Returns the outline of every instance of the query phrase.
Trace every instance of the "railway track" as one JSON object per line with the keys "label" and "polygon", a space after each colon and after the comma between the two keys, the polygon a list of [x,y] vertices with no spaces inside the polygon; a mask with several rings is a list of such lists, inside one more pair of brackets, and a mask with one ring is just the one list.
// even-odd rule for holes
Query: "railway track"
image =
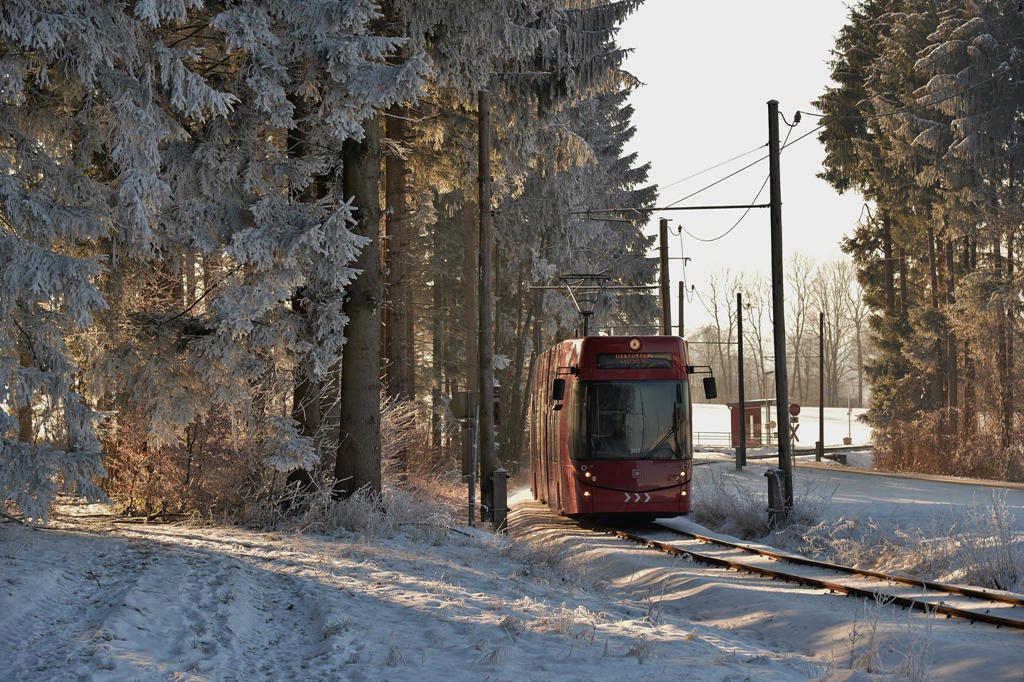
{"label": "railway track", "polygon": [[[645,528],[642,535],[634,530],[610,527],[581,520],[581,525],[700,563],[756,574],[779,580],[783,580],[834,593],[873,599],[925,612],[1024,631],[1024,600],[1024,596],[977,588],[957,586],[850,567],[811,559],[745,543],[736,543],[658,525]],[[656,539],[656,536],[670,535],[682,539],[674,540]]]}

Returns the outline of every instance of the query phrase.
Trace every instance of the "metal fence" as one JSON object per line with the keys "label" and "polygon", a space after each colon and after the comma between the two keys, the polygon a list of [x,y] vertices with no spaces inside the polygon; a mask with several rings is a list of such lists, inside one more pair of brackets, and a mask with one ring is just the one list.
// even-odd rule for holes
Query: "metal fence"
{"label": "metal fence", "polygon": [[[695,446],[710,446],[733,447],[732,442],[732,436],[731,432],[727,431],[720,432],[716,431],[696,431],[693,433]],[[777,445],[776,433],[772,432],[771,434],[762,433],[760,443],[755,445],[752,441],[748,439],[748,447],[769,446]]]}

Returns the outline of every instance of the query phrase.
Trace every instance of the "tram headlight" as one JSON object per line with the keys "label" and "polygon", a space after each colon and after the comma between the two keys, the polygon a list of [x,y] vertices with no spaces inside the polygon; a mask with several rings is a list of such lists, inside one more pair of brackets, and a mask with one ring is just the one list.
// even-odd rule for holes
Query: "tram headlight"
{"label": "tram headlight", "polygon": [[588,491],[584,491],[583,494],[584,497],[590,497],[591,495],[592,494]]}
{"label": "tram headlight", "polygon": [[587,478],[591,478],[591,473],[589,472],[585,472],[584,476]]}
{"label": "tram headlight", "polygon": [[681,496],[687,496],[687,492],[685,489],[681,491]]}

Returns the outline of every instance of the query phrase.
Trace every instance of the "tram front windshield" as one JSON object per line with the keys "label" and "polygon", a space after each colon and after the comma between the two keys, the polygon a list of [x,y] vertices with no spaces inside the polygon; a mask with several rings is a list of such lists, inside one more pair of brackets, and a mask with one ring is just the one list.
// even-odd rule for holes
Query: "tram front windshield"
{"label": "tram front windshield", "polygon": [[637,460],[642,459],[669,460],[689,457],[690,416],[689,395],[685,381],[618,381],[614,382],[579,382],[575,385],[572,398],[573,416],[570,447],[574,460]]}

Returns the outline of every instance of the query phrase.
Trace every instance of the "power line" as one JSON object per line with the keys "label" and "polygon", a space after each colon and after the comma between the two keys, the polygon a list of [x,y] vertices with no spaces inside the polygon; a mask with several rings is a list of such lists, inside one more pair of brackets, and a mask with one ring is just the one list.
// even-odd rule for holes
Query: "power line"
{"label": "power line", "polygon": [[[780,152],[814,134],[826,126],[829,120],[860,119],[877,119],[896,116],[926,108],[961,95],[1003,77],[1024,62],[1023,59],[1016,64],[1010,66],[987,80],[940,99],[935,99],[916,106],[881,114],[849,116],[858,109],[852,107],[839,116],[833,116],[800,110],[796,112],[797,116],[806,115],[825,120],[819,125],[791,142],[784,142],[780,148]],[[648,213],[654,210],[667,210],[688,199],[712,188],[767,159],[766,155],[728,175],[659,209],[634,209],[626,208],[604,209],[610,212],[619,212],[632,210],[638,213]],[[909,75],[902,77],[905,82],[920,71],[953,54],[982,34],[981,32],[956,47],[914,68]],[[747,152],[717,164],[659,189],[663,190],[748,155],[767,145],[761,145]],[[1011,14],[995,24],[984,29],[983,33],[989,33],[1014,17],[1024,12],[1024,2],[1020,2],[1016,14]],[[800,122],[796,117],[793,124],[787,123],[791,130]],[[881,93],[869,97],[866,101],[879,97]],[[742,221],[746,214],[737,223]]]}
{"label": "power line", "polygon": [[757,160],[718,180],[682,198],[667,205],[665,209],[670,208],[725,181],[769,158],[767,154]]}
{"label": "power line", "polygon": [[680,225],[680,230],[685,231],[688,236],[700,242],[709,243],[717,241],[723,238],[732,232],[745,218],[749,213],[751,209],[755,207],[754,202],[756,202],[770,179],[770,174],[762,184],[752,203],[744,212],[736,222],[727,231],[716,237],[708,239],[698,237],[693,234]]}
{"label": "power line", "polygon": [[703,170],[668,184],[663,187],[659,187],[659,190],[664,190],[686,181],[692,179],[710,171],[749,155],[762,149],[767,144],[762,144],[755,148],[722,162],[718,163]]}
{"label": "power line", "polygon": [[[754,198],[741,216],[727,231],[716,237],[709,239],[697,237],[687,230],[680,224],[680,231],[686,231],[687,235],[696,240],[706,243],[717,241],[723,238],[732,232],[746,217],[749,213],[751,209],[755,207],[757,201],[771,177],[770,173],[762,184]],[[796,122],[790,128],[780,149],[784,149],[791,133],[793,129],[799,120],[795,118]]]}
{"label": "power line", "polygon": [[[659,210],[666,210],[671,208],[677,204],[682,202],[723,182],[769,158],[769,156],[765,155],[756,161],[730,174],[711,184],[676,201]],[[794,123],[790,124],[786,122],[787,126],[789,126],[789,131],[787,132],[786,141],[784,141],[780,148],[780,152],[786,147],[790,135],[793,129],[799,124],[801,112],[797,111],[794,119]],[[757,199],[763,190],[764,186],[763,184],[754,200],[749,205],[745,207],[747,210],[744,214],[730,230],[734,229],[743,219],[749,211],[750,208],[759,207],[761,206],[755,206]],[[751,151],[756,151],[768,145],[763,145]],[[747,152],[744,156],[748,154],[753,152]],[[765,182],[766,184],[768,182],[767,178]],[[782,120],[785,120],[784,115]],[[700,240],[703,241],[710,241],[708,240]],[[687,234],[691,234],[688,231]]]}

